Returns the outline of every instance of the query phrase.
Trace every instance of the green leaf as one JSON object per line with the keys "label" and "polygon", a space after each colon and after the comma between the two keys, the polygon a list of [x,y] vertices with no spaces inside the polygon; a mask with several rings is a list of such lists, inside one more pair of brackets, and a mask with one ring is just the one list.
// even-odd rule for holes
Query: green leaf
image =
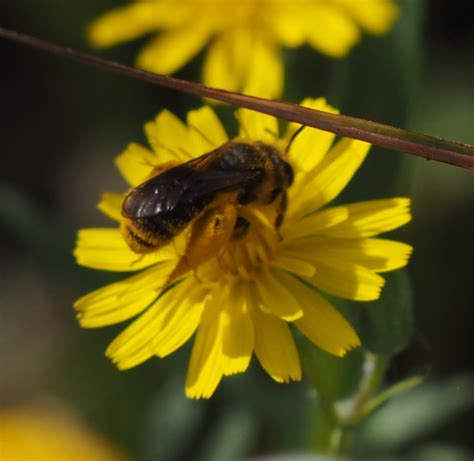
{"label": "green leaf", "polygon": [[414,450],[409,459],[416,461],[461,461],[472,460],[472,456],[469,451],[461,448],[448,445],[436,444],[432,444],[428,445],[424,445]]}
{"label": "green leaf", "polygon": [[420,385],[411,391],[400,395],[392,399],[369,418],[364,425],[358,440],[365,449],[393,452],[405,446],[414,440],[438,428],[452,419],[455,415],[474,407],[474,375],[463,375],[440,382]]}
{"label": "green leaf", "polygon": [[267,455],[251,458],[247,461],[341,461],[347,458],[342,458],[330,456],[319,455],[315,455],[302,453],[296,454],[279,454]]}
{"label": "green leaf", "polygon": [[205,443],[197,459],[204,461],[219,461],[224,460],[228,461],[244,459],[252,450],[256,443],[257,432],[256,421],[251,411],[245,408],[239,408],[234,406],[225,413],[214,427]]}
{"label": "green leaf", "polygon": [[409,277],[405,271],[398,271],[385,274],[386,284],[382,291],[382,297],[375,302],[351,304],[348,315],[354,322],[361,337],[363,346],[375,354],[392,355],[397,353],[404,349],[412,339],[414,330],[413,305],[412,289]]}
{"label": "green leaf", "polygon": [[40,259],[46,260],[50,263],[54,262],[64,267],[64,265],[72,260],[70,255],[72,244],[72,235],[58,219],[45,209],[34,199],[5,183],[0,184],[0,223],[10,230],[17,240],[32,254]]}
{"label": "green leaf", "polygon": [[310,380],[322,398],[328,402],[339,400],[349,395],[354,391],[358,384],[362,373],[363,354],[360,348],[350,352],[343,358],[336,357],[316,347],[312,344],[305,340],[301,340],[299,343],[305,374]]}
{"label": "green leaf", "polygon": [[182,459],[190,445],[189,441],[195,439],[203,419],[207,402],[194,401],[186,398],[183,391],[182,377],[170,380],[161,390],[156,399],[151,403],[150,412],[144,423],[145,430],[142,439],[143,455],[139,458],[145,460]]}
{"label": "green leaf", "polygon": [[299,348],[301,354],[305,375],[309,380],[317,394],[317,398],[307,406],[309,425],[312,429],[310,436],[311,446],[318,452],[328,452],[331,448],[331,443],[340,423],[338,414],[335,406],[335,402],[353,393],[358,386],[361,378],[364,359],[362,350],[358,349],[351,352],[343,358],[336,357],[316,347],[301,338]]}

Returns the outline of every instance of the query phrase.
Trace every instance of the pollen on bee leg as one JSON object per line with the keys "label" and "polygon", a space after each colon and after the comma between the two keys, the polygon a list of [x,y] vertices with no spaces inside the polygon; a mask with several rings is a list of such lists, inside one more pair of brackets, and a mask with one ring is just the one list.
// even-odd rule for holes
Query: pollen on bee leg
{"label": "pollen on bee leg", "polygon": [[144,255],[142,254],[148,253],[153,250],[153,245],[147,239],[146,240],[132,220],[128,219],[124,219],[121,223],[120,229],[123,237],[125,241],[131,250],[139,255]]}
{"label": "pollen on bee leg", "polygon": [[189,240],[184,254],[168,278],[167,285],[190,270],[194,270],[200,265],[218,254],[223,247],[229,242],[233,232],[237,218],[237,212],[234,204],[224,204],[217,208],[213,208],[208,210],[193,223]]}

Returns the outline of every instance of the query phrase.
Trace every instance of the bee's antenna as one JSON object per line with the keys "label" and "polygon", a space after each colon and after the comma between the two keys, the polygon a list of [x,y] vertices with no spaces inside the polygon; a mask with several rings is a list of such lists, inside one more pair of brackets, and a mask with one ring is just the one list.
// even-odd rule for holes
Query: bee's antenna
{"label": "bee's antenna", "polygon": [[188,157],[192,158],[193,157],[191,153],[185,150],[185,149],[181,147],[180,146],[179,151]]}
{"label": "bee's antenna", "polygon": [[270,134],[271,135],[276,139],[278,139],[278,134],[277,134],[268,128],[266,127],[264,130],[265,132]]}
{"label": "bee's antenna", "polygon": [[192,129],[196,131],[209,145],[213,148],[217,147],[215,143],[200,130],[200,129],[193,125],[189,125]]}
{"label": "bee's antenna", "polygon": [[144,159],[144,160],[140,162],[140,164],[146,166],[154,168],[158,165],[152,163],[150,160],[146,159]]}
{"label": "bee's antenna", "polygon": [[[157,143],[159,147],[170,153],[178,159],[182,158],[181,157],[178,153],[178,152],[166,146],[162,143],[158,141]],[[183,149],[179,147],[179,151],[183,153],[188,157],[192,156],[191,155]]]}
{"label": "bee's antenna", "polygon": [[286,147],[285,152],[287,154],[289,154],[289,150],[292,144],[296,138],[303,130],[303,129],[307,127],[305,125],[301,125],[293,134],[290,139]]}

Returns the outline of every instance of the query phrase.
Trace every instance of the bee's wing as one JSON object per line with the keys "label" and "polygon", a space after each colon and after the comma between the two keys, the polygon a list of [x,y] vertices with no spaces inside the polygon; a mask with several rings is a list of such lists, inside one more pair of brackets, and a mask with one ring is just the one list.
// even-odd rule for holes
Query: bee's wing
{"label": "bee's wing", "polygon": [[213,170],[202,170],[197,161],[203,157],[171,169],[151,179],[132,190],[123,202],[122,211],[124,216],[132,219],[137,218],[145,218],[172,211],[178,207],[188,205],[192,203],[208,203],[217,192],[236,189],[243,186],[250,181],[259,178],[262,172],[245,170],[229,170],[225,171]]}

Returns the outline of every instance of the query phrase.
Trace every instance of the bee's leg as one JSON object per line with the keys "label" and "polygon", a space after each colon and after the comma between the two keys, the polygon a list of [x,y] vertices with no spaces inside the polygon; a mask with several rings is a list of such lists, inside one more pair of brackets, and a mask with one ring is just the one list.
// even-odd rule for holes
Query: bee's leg
{"label": "bee's leg", "polygon": [[287,195],[286,191],[282,188],[279,194],[278,201],[278,202],[276,206],[277,213],[274,224],[277,229],[280,227],[283,222],[284,217],[287,207],[288,202]]}
{"label": "bee's leg", "polygon": [[184,254],[169,277],[167,284],[171,283],[179,277],[189,271],[195,269],[204,262],[217,255],[224,246],[225,246],[232,236],[237,219],[237,212],[234,204],[228,203],[221,206],[209,209],[193,223],[189,240]]}
{"label": "bee's leg", "polygon": [[237,240],[242,238],[247,235],[250,227],[250,222],[246,219],[240,216],[238,216],[236,221],[232,235],[232,238]]}

